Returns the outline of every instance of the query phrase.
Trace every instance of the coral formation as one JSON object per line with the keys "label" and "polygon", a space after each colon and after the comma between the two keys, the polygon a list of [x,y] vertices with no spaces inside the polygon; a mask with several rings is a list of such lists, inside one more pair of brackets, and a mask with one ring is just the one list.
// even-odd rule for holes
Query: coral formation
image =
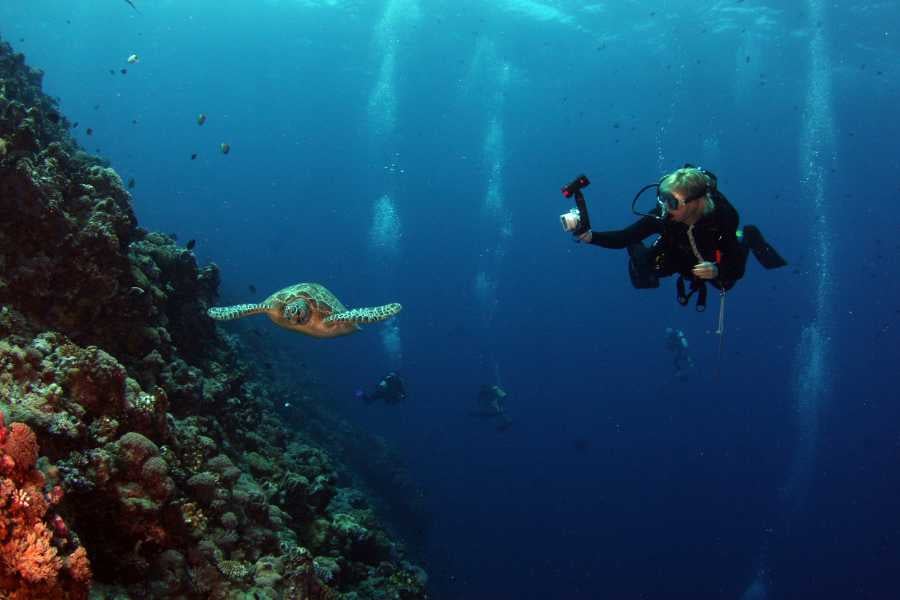
{"label": "coral formation", "polygon": [[[367,436],[341,434],[347,426],[324,414],[295,381],[290,393],[263,378],[241,355],[237,337],[222,333],[206,315],[220,285],[216,265],[199,267],[193,254],[168,236],[139,229],[123,180],[108,165],[80,150],[68,134],[68,122],[40,90],[41,74],[25,65],[24,57],[0,41],[0,212],[5,215],[0,231],[0,415],[13,426],[0,426],[0,598],[81,598],[91,591],[102,597],[199,598],[426,598],[425,573],[406,559],[403,545],[389,535],[369,496],[353,488],[380,478],[354,472],[348,465],[374,448],[385,465],[391,462]],[[303,413],[304,430],[290,426],[274,408],[292,402]],[[389,475],[380,477],[396,489],[404,489]]]}
{"label": "coral formation", "polygon": [[44,475],[36,467],[39,449],[36,434],[26,425],[18,422],[6,427],[0,411],[0,591],[15,592],[11,597],[18,599],[87,598],[91,580],[90,565],[84,548],[79,546],[62,517],[54,511],[63,496],[61,488],[50,485]]}

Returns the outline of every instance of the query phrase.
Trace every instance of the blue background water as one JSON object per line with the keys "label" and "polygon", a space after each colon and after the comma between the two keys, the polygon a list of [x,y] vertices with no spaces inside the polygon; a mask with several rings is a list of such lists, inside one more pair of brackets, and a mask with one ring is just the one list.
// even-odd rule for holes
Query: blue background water
{"label": "blue background water", "polygon": [[[0,34],[46,73],[45,90],[58,98],[84,148],[107,157],[124,178],[135,177],[134,204],[142,226],[197,240],[198,259],[222,267],[222,303],[252,301],[295,281],[320,281],[351,307],[400,300],[402,355],[386,351],[381,324],[349,338],[321,341],[274,331],[270,342],[322,372],[333,400],[357,423],[400,448],[424,492],[431,522],[422,556],[435,598],[579,598],[898,597],[900,444],[896,363],[900,310],[898,295],[898,75],[900,9],[893,3],[752,2],[560,3],[390,0],[386,2],[138,1],[139,15],[120,0],[69,5],[53,0],[5,0],[0,6]],[[631,290],[622,253],[572,244],[556,220],[569,207],[557,188],[583,170],[594,180],[587,193],[595,228],[619,228],[632,221],[627,205],[637,188],[689,160],[714,170],[745,223],[757,223],[791,262],[790,268],[765,273],[751,258],[746,277],[728,298],[726,351],[716,380],[715,309],[701,315],[676,305],[671,281],[655,292]],[[388,368],[399,368],[408,380],[410,401],[402,408],[357,405],[352,390],[373,385]],[[514,424],[505,434],[466,415],[481,383],[501,383]],[[828,388],[804,407],[802,368],[810,356],[800,332],[816,321],[825,335],[818,347]],[[667,325],[685,330],[696,368],[686,383],[676,380],[663,339]],[[376,201],[389,194],[398,239],[378,242]],[[830,274],[825,312],[817,308],[822,270]],[[833,138],[804,135],[824,120]],[[487,206],[490,189],[499,194],[499,205]]]}

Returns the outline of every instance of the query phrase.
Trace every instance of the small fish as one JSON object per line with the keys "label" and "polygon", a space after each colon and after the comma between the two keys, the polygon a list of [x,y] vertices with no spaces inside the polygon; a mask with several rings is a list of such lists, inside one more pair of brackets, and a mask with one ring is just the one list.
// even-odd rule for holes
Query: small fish
{"label": "small fish", "polygon": [[131,286],[128,291],[129,295],[134,297],[138,297],[142,296],[145,292],[142,288],[135,286]]}
{"label": "small fish", "polygon": [[248,290],[251,292],[249,293],[255,294],[257,291],[256,287],[252,284],[250,284],[249,286],[248,284]]}
{"label": "small fish", "polygon": [[201,113],[202,114],[199,114],[197,118],[197,122],[198,126],[200,126],[204,125],[207,119],[207,117],[205,114]]}
{"label": "small fish", "polygon": [[93,133],[93,129],[91,128],[87,128],[85,131],[86,135],[91,136]]}
{"label": "small fish", "polygon": [[93,108],[95,111],[100,109],[101,105],[99,104],[95,104]]}
{"label": "small fish", "polygon": [[134,178],[132,177],[131,176],[128,180],[127,185],[128,189],[132,189],[134,188],[136,183]]}
{"label": "small fish", "polygon": [[110,69],[109,71],[110,75],[115,75],[115,71],[114,69]]}
{"label": "small fish", "polygon": [[230,145],[227,143],[224,143],[220,144],[220,151],[225,155],[229,154],[230,150]]}
{"label": "small fish", "polygon": [[187,242],[186,247],[189,250],[191,250],[195,247],[196,243],[196,239],[192,239]]}
{"label": "small fish", "polygon": [[122,68],[120,71],[123,75],[127,74],[127,70],[126,68]]}
{"label": "small fish", "polygon": [[74,129],[78,127],[79,123],[80,122],[74,122],[71,127]]}
{"label": "small fish", "polygon": [[190,158],[191,160],[195,160],[197,157],[198,156],[197,153],[192,153]]}
{"label": "small fish", "polygon": [[131,121],[132,125],[137,125],[138,123],[139,122],[135,119],[134,119]]}
{"label": "small fish", "polygon": [[136,63],[140,60],[137,54],[131,54],[127,59],[127,63],[131,64],[135,64]]}

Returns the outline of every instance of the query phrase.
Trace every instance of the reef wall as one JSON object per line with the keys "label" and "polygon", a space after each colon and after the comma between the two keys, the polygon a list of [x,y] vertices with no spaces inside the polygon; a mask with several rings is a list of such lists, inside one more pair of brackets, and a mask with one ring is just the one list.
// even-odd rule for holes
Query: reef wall
{"label": "reef wall", "polygon": [[[0,41],[0,472],[0,598],[66,598],[97,597],[164,598],[426,598],[426,573],[405,559],[403,545],[386,533],[365,493],[342,484],[353,479],[342,472],[344,457],[331,457],[311,436],[287,427],[273,407],[286,401],[241,358],[238,338],[223,334],[204,313],[217,293],[219,275],[216,265],[199,268],[192,253],[167,236],[140,229],[122,180],[106,163],[82,151],[68,134],[69,124],[41,89],[41,75],[7,44]],[[310,414],[308,430],[339,439],[322,414]]]}

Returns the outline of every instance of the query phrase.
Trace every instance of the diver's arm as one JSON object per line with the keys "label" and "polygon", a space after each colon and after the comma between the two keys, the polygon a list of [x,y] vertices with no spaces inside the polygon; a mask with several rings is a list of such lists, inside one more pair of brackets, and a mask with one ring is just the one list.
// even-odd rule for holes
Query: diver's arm
{"label": "diver's arm", "polygon": [[589,239],[585,240],[594,245],[612,249],[622,249],[639,242],[656,233],[661,233],[662,229],[662,222],[655,218],[649,216],[645,216],[623,230],[604,231],[600,232],[593,231],[589,232]]}

